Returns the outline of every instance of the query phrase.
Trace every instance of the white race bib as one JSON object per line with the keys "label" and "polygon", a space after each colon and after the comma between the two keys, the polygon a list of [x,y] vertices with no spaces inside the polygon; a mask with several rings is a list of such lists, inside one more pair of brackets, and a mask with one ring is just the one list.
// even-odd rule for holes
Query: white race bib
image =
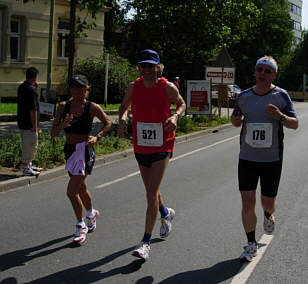
{"label": "white race bib", "polygon": [[149,123],[137,122],[137,144],[138,146],[159,147],[163,145],[163,128],[162,123]]}
{"label": "white race bib", "polygon": [[268,148],[272,146],[272,136],[273,128],[272,123],[247,123],[246,126],[247,134],[246,132],[245,142],[251,146],[251,147],[258,148]]}

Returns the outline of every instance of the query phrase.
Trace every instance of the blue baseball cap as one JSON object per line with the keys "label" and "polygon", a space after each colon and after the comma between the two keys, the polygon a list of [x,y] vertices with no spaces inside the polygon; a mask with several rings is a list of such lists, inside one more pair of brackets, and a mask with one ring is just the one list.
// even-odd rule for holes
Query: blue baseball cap
{"label": "blue baseball cap", "polygon": [[138,64],[143,63],[159,64],[160,63],[160,59],[158,53],[155,51],[150,49],[146,49],[141,51],[140,51],[138,55]]}

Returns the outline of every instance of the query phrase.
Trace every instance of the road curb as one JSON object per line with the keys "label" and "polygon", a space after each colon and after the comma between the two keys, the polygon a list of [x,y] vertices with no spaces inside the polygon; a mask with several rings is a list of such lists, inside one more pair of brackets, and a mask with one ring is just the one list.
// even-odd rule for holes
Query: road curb
{"label": "road curb", "polygon": [[[65,170],[65,166],[59,166],[59,167],[42,172],[38,178],[34,177],[21,177],[2,182],[0,182],[0,193],[4,192],[21,187],[26,187],[36,183],[53,179],[57,177],[63,176],[67,175],[67,171]],[[207,129],[196,132],[189,134],[177,137],[175,141],[177,143],[185,142],[190,140],[226,129],[232,127],[232,123],[214,127],[210,127]],[[105,155],[96,159],[95,166],[106,164],[112,162],[126,158],[134,155],[133,148],[128,149],[120,152],[116,152],[111,154]]]}

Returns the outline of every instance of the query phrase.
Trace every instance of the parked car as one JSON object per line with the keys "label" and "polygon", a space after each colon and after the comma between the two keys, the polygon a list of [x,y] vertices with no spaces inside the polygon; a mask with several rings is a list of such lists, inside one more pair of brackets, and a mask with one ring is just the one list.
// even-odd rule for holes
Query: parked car
{"label": "parked car", "polygon": [[[241,89],[236,85],[227,85],[228,89],[228,95],[230,100],[234,100],[238,95],[241,91]],[[218,99],[218,86],[220,85],[212,85],[212,99]]]}

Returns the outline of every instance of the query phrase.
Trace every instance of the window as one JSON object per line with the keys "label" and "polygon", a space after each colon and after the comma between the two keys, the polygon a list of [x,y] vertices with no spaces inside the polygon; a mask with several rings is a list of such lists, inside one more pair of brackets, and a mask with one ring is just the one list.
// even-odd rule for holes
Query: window
{"label": "window", "polygon": [[20,61],[20,57],[21,33],[21,20],[17,18],[12,18],[10,24],[10,51],[11,61]]}
{"label": "window", "polygon": [[68,46],[69,28],[69,21],[59,20],[57,31],[58,35],[57,50],[57,56],[60,57],[64,57],[64,58],[68,57],[69,53]]}
{"label": "window", "polygon": [[294,4],[291,4],[291,12],[297,15],[301,16],[301,7],[298,6]]}
{"label": "window", "polygon": [[300,31],[301,31],[301,23],[296,21],[294,21],[294,29]]}

